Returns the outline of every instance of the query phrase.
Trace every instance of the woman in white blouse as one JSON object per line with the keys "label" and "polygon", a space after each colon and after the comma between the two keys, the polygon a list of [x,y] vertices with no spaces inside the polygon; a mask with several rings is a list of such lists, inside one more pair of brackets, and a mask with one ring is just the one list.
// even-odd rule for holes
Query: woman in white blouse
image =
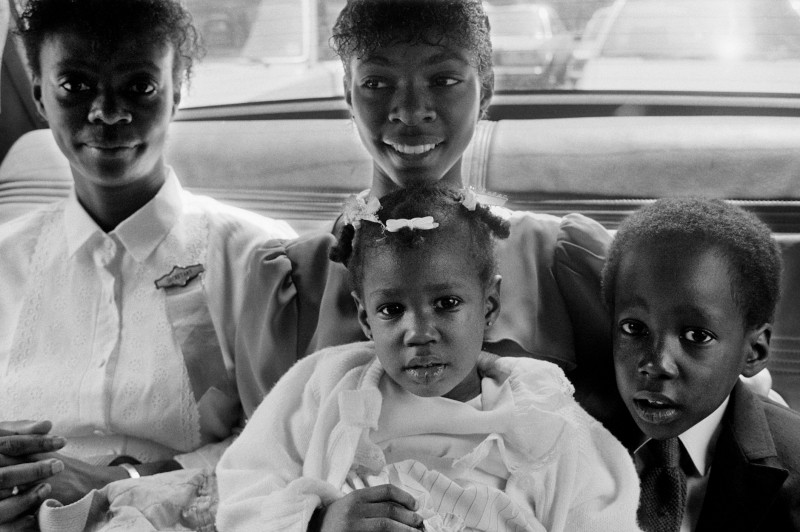
{"label": "woman in white blouse", "polygon": [[0,525],[13,522],[20,529],[35,525],[32,514],[47,497],[66,505],[113,481],[182,468],[212,468],[243,419],[239,391],[259,387],[244,380],[257,378],[245,370],[237,381],[234,338],[241,311],[242,283],[250,250],[270,238],[296,236],[288,225],[237,210],[183,190],[174,172],[165,164],[163,152],[168,127],[179,105],[181,86],[197,53],[197,37],[190,18],[178,1],[35,0],[28,3],[19,25],[33,77],[34,100],[71,167],[75,186],[68,198],[0,226],[0,434]]}

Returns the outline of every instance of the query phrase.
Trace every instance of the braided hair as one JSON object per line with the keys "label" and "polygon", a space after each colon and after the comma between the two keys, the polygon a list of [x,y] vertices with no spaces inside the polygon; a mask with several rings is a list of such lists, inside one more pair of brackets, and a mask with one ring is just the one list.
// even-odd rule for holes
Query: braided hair
{"label": "braided hair", "polygon": [[[405,250],[434,246],[465,250],[469,261],[476,267],[480,281],[486,286],[495,274],[494,238],[508,238],[509,232],[509,223],[491,211],[489,207],[479,204],[472,211],[463,205],[464,192],[439,184],[416,184],[393,192],[379,199],[381,206],[377,213],[378,222],[362,221],[357,230],[353,225],[345,224],[340,231],[337,244],[332,248],[330,255],[331,260],[342,263],[348,268],[353,286],[360,292],[362,284],[365,258],[374,251],[383,249],[401,253]],[[385,229],[386,220],[421,218],[431,216],[438,225],[435,229],[423,230],[404,227],[394,233]]]}

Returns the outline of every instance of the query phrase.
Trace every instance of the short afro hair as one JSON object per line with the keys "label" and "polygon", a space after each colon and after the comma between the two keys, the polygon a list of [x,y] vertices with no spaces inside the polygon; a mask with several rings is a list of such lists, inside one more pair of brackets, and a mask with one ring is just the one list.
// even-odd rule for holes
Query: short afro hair
{"label": "short afro hair", "polygon": [[[330,260],[343,263],[349,270],[352,285],[360,294],[363,280],[365,256],[371,251],[388,249],[395,252],[431,246],[456,250],[465,249],[470,261],[476,268],[480,280],[486,287],[496,272],[494,248],[494,239],[509,237],[509,222],[494,213],[487,206],[478,204],[474,210],[467,209],[462,203],[464,192],[439,184],[418,184],[396,190],[380,199],[381,207],[377,214],[381,224],[362,220],[358,229],[346,224],[341,229],[337,244],[331,249]],[[384,225],[388,219],[411,219],[432,216],[439,226],[430,230],[417,230],[405,228],[393,233],[385,230]]]}
{"label": "short afro hair", "polygon": [[489,23],[480,0],[349,0],[334,24],[331,45],[342,61],[346,78],[350,77],[350,62],[353,57],[360,58],[368,56],[376,50],[396,42],[436,44],[444,41],[469,51],[474,59],[473,65],[478,72],[484,92],[491,93],[494,87],[494,76],[492,64],[492,49]]}
{"label": "short afro hair", "polygon": [[750,328],[772,322],[779,297],[782,262],[780,250],[769,228],[754,215],[737,206],[719,199],[689,197],[662,199],[634,213],[621,224],[611,246],[602,275],[603,298],[608,308],[613,312],[616,281],[622,257],[642,246],[664,250],[676,249],[675,258],[680,261],[680,256],[705,250],[714,250],[729,261],[733,296],[742,315],[745,327]]}
{"label": "short afro hair", "polygon": [[178,0],[28,0],[17,24],[17,32],[21,37],[26,51],[29,67],[36,78],[41,77],[40,53],[44,40],[56,33],[73,31],[91,40],[102,49],[113,50],[122,40],[130,38],[147,43],[172,44],[175,54],[173,69],[173,77],[177,88],[190,78],[194,61],[202,56],[203,50],[191,16],[182,6]]}

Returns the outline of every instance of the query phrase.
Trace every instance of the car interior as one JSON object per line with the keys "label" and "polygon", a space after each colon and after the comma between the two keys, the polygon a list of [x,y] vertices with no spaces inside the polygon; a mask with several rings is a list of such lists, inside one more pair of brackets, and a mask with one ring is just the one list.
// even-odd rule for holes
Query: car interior
{"label": "car interior", "polygon": [[[772,339],[769,367],[775,389],[793,409],[800,409],[800,110],[800,93],[741,92],[736,90],[670,91],[646,90],[576,90],[557,87],[498,90],[466,154],[463,167],[465,183],[509,196],[508,207],[558,215],[579,211],[613,230],[627,214],[658,197],[693,195],[728,199],[755,213],[772,228],[784,257],[783,290]],[[369,186],[372,162],[359,140],[342,95],[332,94],[323,97],[243,101],[200,106],[184,105],[171,126],[167,157],[188,189],[264,215],[288,221],[300,234],[329,230],[345,198]],[[0,85],[0,223],[67,195],[71,184],[70,168],[35,109],[21,48],[10,31],[5,39]],[[260,6],[288,9],[294,4],[313,5],[317,14],[341,8],[341,2],[264,2]],[[581,30],[591,18],[592,12],[577,14],[563,23],[576,32],[571,44],[579,49]],[[246,47],[241,39],[208,39],[222,47]],[[597,1],[595,7],[623,11],[625,2]],[[9,22],[16,16],[17,2],[11,0],[3,6]],[[612,31],[614,15],[604,14],[600,33]],[[220,10],[212,14],[219,26],[235,26]],[[330,54],[313,59],[330,67]],[[215,60],[212,46],[207,59]]]}

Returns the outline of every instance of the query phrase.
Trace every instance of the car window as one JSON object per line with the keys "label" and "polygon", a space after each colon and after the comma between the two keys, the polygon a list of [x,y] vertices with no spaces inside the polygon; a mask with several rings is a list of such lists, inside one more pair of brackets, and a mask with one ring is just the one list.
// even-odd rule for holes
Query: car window
{"label": "car window", "polygon": [[[497,94],[569,93],[607,90],[797,93],[800,86],[800,2],[793,0],[484,0],[492,31]],[[346,0],[186,0],[208,51],[182,101],[183,109],[255,102],[304,101],[343,98],[342,67],[328,45],[332,27]]]}
{"label": "car window", "polygon": [[538,9],[534,6],[523,6],[517,7],[512,5],[511,9],[496,8],[488,10],[488,16],[491,24],[492,38],[499,39],[510,37],[541,39],[547,37],[550,32],[550,28],[546,26],[547,22],[543,16],[542,10]]}
{"label": "car window", "polygon": [[[483,0],[492,29],[496,95],[579,94],[598,91],[700,92],[754,94],[800,94],[800,0]],[[346,0],[184,0],[201,33],[206,51],[182,100],[183,109],[263,102],[342,100],[342,66],[329,46],[331,29]],[[11,0],[19,8],[24,2]]]}
{"label": "car window", "polygon": [[800,58],[800,17],[795,17],[788,3],[765,0],[717,0],[713,1],[671,0],[669,9],[665,10],[662,2],[630,2],[625,4],[608,30],[608,37],[601,51],[602,56],[614,57],[665,58],[680,60],[779,60]]}
{"label": "car window", "polygon": [[[497,94],[568,93],[607,90],[734,93],[798,93],[800,82],[800,1],[788,0],[484,0],[492,31]],[[342,68],[329,46],[331,28],[345,0],[186,0],[206,43],[207,56],[197,69],[192,86],[183,103],[184,108],[226,104],[342,98]]]}

